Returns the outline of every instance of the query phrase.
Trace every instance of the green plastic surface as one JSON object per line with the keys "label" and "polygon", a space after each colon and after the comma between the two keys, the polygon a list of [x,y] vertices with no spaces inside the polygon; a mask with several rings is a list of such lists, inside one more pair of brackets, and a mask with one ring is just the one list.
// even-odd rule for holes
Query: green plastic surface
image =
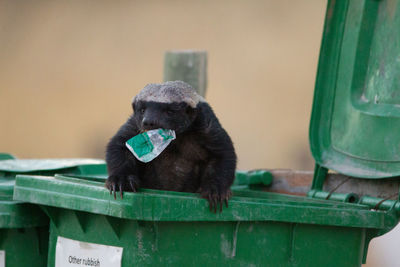
{"label": "green plastic surface", "polygon": [[12,159],[9,154],[3,154],[5,159],[0,161],[0,200],[12,200],[13,189],[15,181],[14,179],[16,174],[25,173],[43,175],[53,175],[56,173],[91,175],[96,174],[101,175],[107,174],[106,166],[103,160],[91,159]]}
{"label": "green plastic surface", "polygon": [[12,200],[13,192],[15,181],[14,179],[6,179],[2,177],[0,177],[0,200]]}
{"label": "green plastic surface", "polygon": [[286,267],[291,266],[314,267],[352,267],[361,265],[363,252],[362,245],[364,244],[367,230],[363,228],[352,228],[266,221],[249,222],[245,221],[204,221],[190,222],[144,221],[117,219],[107,216],[64,209],[60,209],[56,211],[60,223],[55,224],[51,221],[50,228],[49,255],[48,267],[55,267],[56,244],[58,236],[91,243],[112,245],[124,248],[122,258],[122,267],[141,266],[255,266]]}
{"label": "green plastic surface", "polygon": [[0,250],[5,250],[6,267],[12,267],[31,266],[38,267],[47,265],[49,230],[49,220],[47,215],[41,210],[39,206],[18,201],[13,201],[13,193],[15,182],[15,176],[20,173],[39,174],[53,175],[56,173],[79,174],[83,175],[94,174],[105,174],[106,172],[104,161],[87,159],[37,160],[26,160],[14,159],[10,154],[0,154]]}
{"label": "green plastic surface", "polygon": [[250,171],[236,171],[236,174],[233,186],[246,185],[261,185],[266,186],[271,184],[273,180],[272,174],[269,172],[265,170],[254,170]]}
{"label": "green plastic surface", "polygon": [[25,173],[43,175],[53,175],[56,173],[91,175],[95,174],[102,175],[107,174],[106,166],[103,160],[91,159],[14,159],[10,154],[3,154],[2,153],[4,160],[0,160],[0,200],[12,200],[13,189],[15,182],[15,176],[20,173]]}
{"label": "green plastic surface", "polygon": [[[38,174],[53,175],[56,173],[83,174],[81,175],[96,174],[106,174],[106,166],[103,160],[81,159],[58,159],[48,160],[50,159],[38,160],[9,159],[7,160],[0,160],[0,208],[3,212],[0,215],[0,228],[7,228],[22,227],[23,223],[30,220],[25,218],[31,216],[35,217],[36,212],[40,212],[39,217],[43,217],[43,215],[39,209],[25,209],[21,212],[20,203],[18,202],[12,202],[15,179],[15,175],[21,173]],[[32,218],[33,223],[36,219]]]}
{"label": "green plastic surface", "polygon": [[[19,173],[28,173],[42,171],[52,171],[53,173],[57,170],[62,170],[81,167],[86,167],[87,171],[97,167],[102,167],[104,173],[105,167],[105,161],[98,159],[9,159],[0,161],[0,172]],[[98,168],[90,172],[99,172]]]}
{"label": "green plastic surface", "polygon": [[16,158],[12,155],[7,153],[0,153],[0,160],[5,160],[12,159]]}
{"label": "green plastic surface", "polygon": [[5,259],[7,267],[33,266],[46,266],[49,234],[49,220],[45,213],[36,205],[21,202],[12,200],[13,196],[13,191],[15,180],[0,177],[0,250],[5,250]]}
{"label": "green plastic surface", "polygon": [[237,191],[234,198],[229,202],[230,206],[221,213],[210,213],[207,201],[201,198],[196,194],[142,189],[138,194],[125,193],[122,201],[119,197],[115,200],[104,186],[103,182],[78,178],[60,176],[56,177],[25,175],[18,175],[14,191],[14,199],[32,203],[96,213],[127,219],[157,221],[226,221],[235,220],[250,221],[263,220],[290,221],[300,223],[323,224],[342,226],[379,228],[385,227],[387,213],[371,211],[366,206],[325,201],[293,196],[287,196],[278,194],[253,191]]}
{"label": "green plastic surface", "polygon": [[5,255],[6,267],[23,267],[27,266],[38,267],[43,267],[47,266],[48,245],[49,233],[48,221],[45,226],[28,227],[24,226],[21,228],[14,228],[10,229],[0,228],[0,250],[5,251]]}
{"label": "green plastic surface", "polygon": [[[115,200],[104,187],[104,181],[99,175],[92,178],[68,175],[47,176],[17,175],[13,199],[41,205],[51,220],[48,266],[54,266],[56,241],[58,236],[87,242],[124,247],[122,266],[147,265],[158,265],[163,264],[179,266],[209,264],[213,265],[222,264],[236,266],[260,265],[265,266],[360,266],[365,249],[370,239],[366,236],[377,236],[377,230],[389,229],[398,223],[395,210],[383,211],[370,210],[369,206],[257,191],[233,190],[234,197],[229,201],[229,208],[224,208],[222,213],[213,213],[209,211],[208,203],[197,194],[143,189],[136,193],[125,193],[122,201],[119,197]],[[343,253],[347,257],[337,257]]]}
{"label": "green plastic surface", "polygon": [[312,153],[318,164],[325,167],[350,176],[368,178],[379,178],[400,176],[400,68],[399,60],[400,48],[400,5],[393,1],[360,0],[358,1],[329,1],[321,50],[310,128],[310,140]]}

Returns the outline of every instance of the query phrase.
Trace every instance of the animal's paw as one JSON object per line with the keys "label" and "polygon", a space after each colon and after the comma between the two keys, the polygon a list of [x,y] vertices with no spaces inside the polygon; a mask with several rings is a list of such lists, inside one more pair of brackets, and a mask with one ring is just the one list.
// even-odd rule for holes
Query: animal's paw
{"label": "animal's paw", "polygon": [[225,203],[226,207],[228,207],[228,202],[229,198],[233,195],[229,189],[220,190],[217,186],[211,186],[209,187],[200,189],[200,193],[202,197],[208,200],[209,204],[210,211],[216,213],[218,208],[220,213],[221,212],[222,212],[223,203]]}
{"label": "animal's paw", "polygon": [[134,175],[110,175],[107,180],[105,184],[106,188],[110,190],[110,194],[114,194],[114,199],[116,199],[116,192],[119,191],[122,200],[123,196],[123,192],[125,191],[132,192],[136,192],[139,186],[137,177]]}

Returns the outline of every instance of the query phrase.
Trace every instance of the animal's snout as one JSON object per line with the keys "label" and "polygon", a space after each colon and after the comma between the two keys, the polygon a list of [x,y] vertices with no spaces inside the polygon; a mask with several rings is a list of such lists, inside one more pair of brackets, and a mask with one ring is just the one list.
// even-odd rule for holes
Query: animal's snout
{"label": "animal's snout", "polygon": [[150,117],[144,117],[142,121],[142,125],[145,130],[151,130],[157,128],[159,128],[158,125],[157,121],[154,119]]}

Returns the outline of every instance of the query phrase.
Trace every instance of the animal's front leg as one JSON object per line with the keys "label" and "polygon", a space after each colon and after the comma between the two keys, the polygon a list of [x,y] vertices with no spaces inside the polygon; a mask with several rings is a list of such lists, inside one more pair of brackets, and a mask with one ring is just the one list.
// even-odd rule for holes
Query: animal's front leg
{"label": "animal's front leg", "polygon": [[118,145],[110,143],[107,153],[106,157],[109,176],[106,182],[105,186],[110,190],[110,194],[114,193],[114,198],[116,198],[116,192],[119,191],[122,199],[123,195],[123,192],[126,191],[136,192],[140,185],[140,182],[138,174],[138,163],[128,151],[125,147]]}
{"label": "animal's front leg", "polygon": [[209,163],[205,169],[201,180],[201,184],[199,192],[203,198],[207,199],[209,203],[210,211],[216,212],[218,209],[221,213],[224,202],[227,208],[228,206],[228,201],[232,194],[230,188],[234,180],[235,164],[228,162],[214,160],[209,162]]}
{"label": "animal's front leg", "polygon": [[137,130],[134,126],[131,118],[127,123],[123,125],[114,137],[110,141],[107,147],[106,156],[107,167],[109,176],[106,182],[105,186],[109,189],[111,194],[114,193],[114,198],[116,198],[116,192],[119,191],[122,199],[123,195],[123,191],[130,191],[135,192],[140,185],[139,172],[140,162],[138,162],[131,152],[126,148],[125,143],[128,139],[137,134]]}

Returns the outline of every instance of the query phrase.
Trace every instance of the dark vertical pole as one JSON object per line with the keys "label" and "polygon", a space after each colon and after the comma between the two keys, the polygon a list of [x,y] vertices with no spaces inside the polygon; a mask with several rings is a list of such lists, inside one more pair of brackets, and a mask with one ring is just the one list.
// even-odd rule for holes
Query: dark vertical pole
{"label": "dark vertical pole", "polygon": [[207,51],[197,51],[185,50],[181,51],[177,50],[178,51],[168,51],[165,53],[164,64],[164,81],[168,81],[181,80],[188,83],[193,87],[194,87],[199,94],[204,97],[206,92],[207,82]]}

